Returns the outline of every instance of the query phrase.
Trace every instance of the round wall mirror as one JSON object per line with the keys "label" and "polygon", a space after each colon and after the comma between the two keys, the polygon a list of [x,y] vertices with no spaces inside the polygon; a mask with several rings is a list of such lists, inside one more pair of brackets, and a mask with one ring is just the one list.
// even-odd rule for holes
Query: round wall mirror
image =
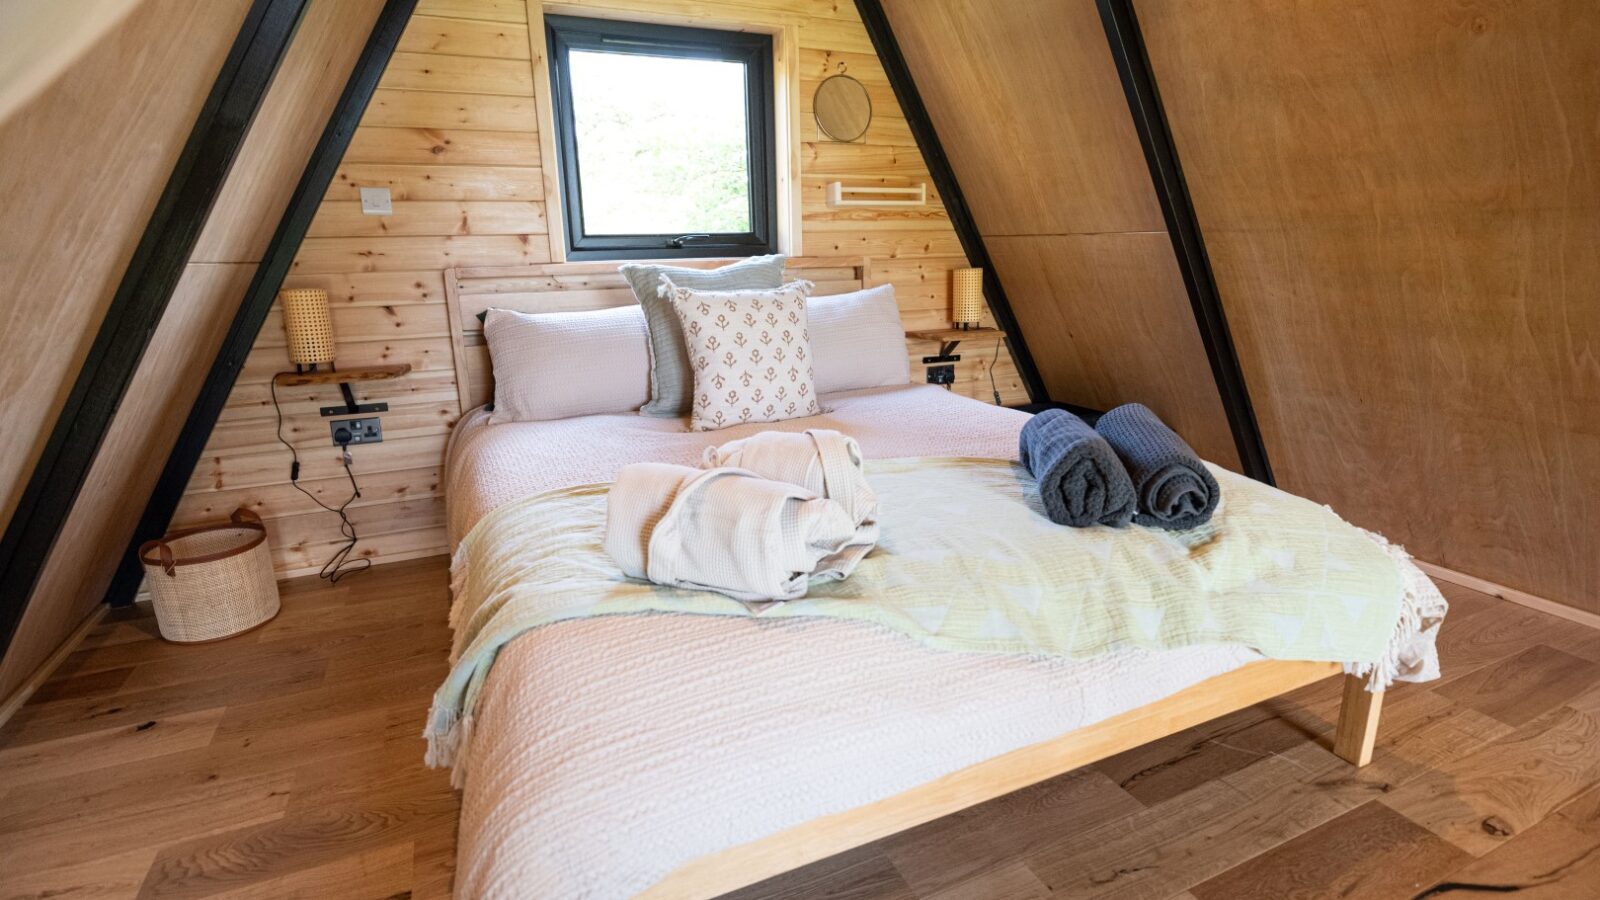
{"label": "round wall mirror", "polygon": [[822,81],[814,94],[814,113],[819,128],[823,135],[835,141],[848,142],[859,140],[866,132],[872,117],[872,105],[866,89],[862,83],[848,75],[834,75]]}

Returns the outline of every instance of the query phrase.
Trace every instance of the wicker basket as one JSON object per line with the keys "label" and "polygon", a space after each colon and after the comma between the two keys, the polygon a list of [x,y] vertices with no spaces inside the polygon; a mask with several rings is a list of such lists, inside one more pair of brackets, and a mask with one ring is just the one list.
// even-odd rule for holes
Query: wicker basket
{"label": "wicker basket", "polygon": [[279,612],[280,602],[264,527],[258,515],[241,508],[230,515],[230,523],[177,530],[139,547],[139,559],[144,566],[161,636],[170,641],[188,643],[211,641],[229,637],[266,623]]}

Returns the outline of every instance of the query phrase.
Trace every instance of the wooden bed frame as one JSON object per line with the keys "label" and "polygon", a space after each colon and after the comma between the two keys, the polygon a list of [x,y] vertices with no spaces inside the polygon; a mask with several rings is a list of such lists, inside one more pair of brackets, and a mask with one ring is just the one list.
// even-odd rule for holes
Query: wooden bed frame
{"label": "wooden bed frame", "polygon": [[[688,862],[639,896],[653,900],[714,897],[972,806],[1280,695],[1339,673],[1342,667],[1335,663],[1265,660],[1209,679],[1158,701],[1058,737],[997,756],[874,803],[802,823],[779,833]],[[1333,751],[1359,767],[1371,761],[1382,695],[1366,692],[1363,679],[1347,676]]]}
{"label": "wooden bed frame", "polygon": [[[714,897],[1008,793],[1341,673],[1337,663],[1265,660],[1209,679],[1158,701],[1095,724],[977,763],[899,794],[843,812],[811,820],[778,833],[688,862],[640,896],[653,899]],[[458,388],[463,411],[482,405],[492,396],[492,375],[478,314],[490,306],[529,312],[602,308],[636,302],[614,263],[447,269],[444,275]],[[1332,751],[1358,767],[1371,761],[1383,694],[1366,692],[1362,679],[1346,676]],[[788,271],[816,282],[819,296],[859,289],[869,280],[868,260],[852,258],[791,258]],[[729,260],[678,260],[669,264],[712,267]]]}

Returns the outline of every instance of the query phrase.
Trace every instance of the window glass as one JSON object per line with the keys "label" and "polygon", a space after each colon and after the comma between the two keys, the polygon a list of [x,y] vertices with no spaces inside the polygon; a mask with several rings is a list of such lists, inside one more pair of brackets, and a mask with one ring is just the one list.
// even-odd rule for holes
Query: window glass
{"label": "window glass", "polygon": [[569,259],[605,259],[738,256],[777,252],[777,204],[772,37],[764,34],[548,15],[546,20],[558,161]]}
{"label": "window glass", "polygon": [[745,65],[738,62],[575,50],[568,56],[585,233],[591,235],[745,232],[751,229],[750,177]]}

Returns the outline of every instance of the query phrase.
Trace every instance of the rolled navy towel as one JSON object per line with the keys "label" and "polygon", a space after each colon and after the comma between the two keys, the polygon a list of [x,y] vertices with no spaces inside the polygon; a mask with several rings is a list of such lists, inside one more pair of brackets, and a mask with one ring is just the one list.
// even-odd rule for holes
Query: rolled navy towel
{"label": "rolled navy towel", "polygon": [[1090,426],[1073,414],[1059,409],[1049,409],[1035,416],[1021,429],[1019,451],[1021,461],[1038,482],[1040,496],[1048,516],[1054,523],[1085,528],[1099,523],[1119,528],[1128,526],[1136,511],[1136,498],[1132,481],[1110,445]]}
{"label": "rolled navy towel", "polygon": [[1197,527],[1209,520],[1221,498],[1217,481],[1187,443],[1148,408],[1140,404],[1131,403],[1114,408],[1099,418],[1095,427],[1120,458],[1132,480],[1137,499],[1136,524],[1170,530],[1183,530]]}

